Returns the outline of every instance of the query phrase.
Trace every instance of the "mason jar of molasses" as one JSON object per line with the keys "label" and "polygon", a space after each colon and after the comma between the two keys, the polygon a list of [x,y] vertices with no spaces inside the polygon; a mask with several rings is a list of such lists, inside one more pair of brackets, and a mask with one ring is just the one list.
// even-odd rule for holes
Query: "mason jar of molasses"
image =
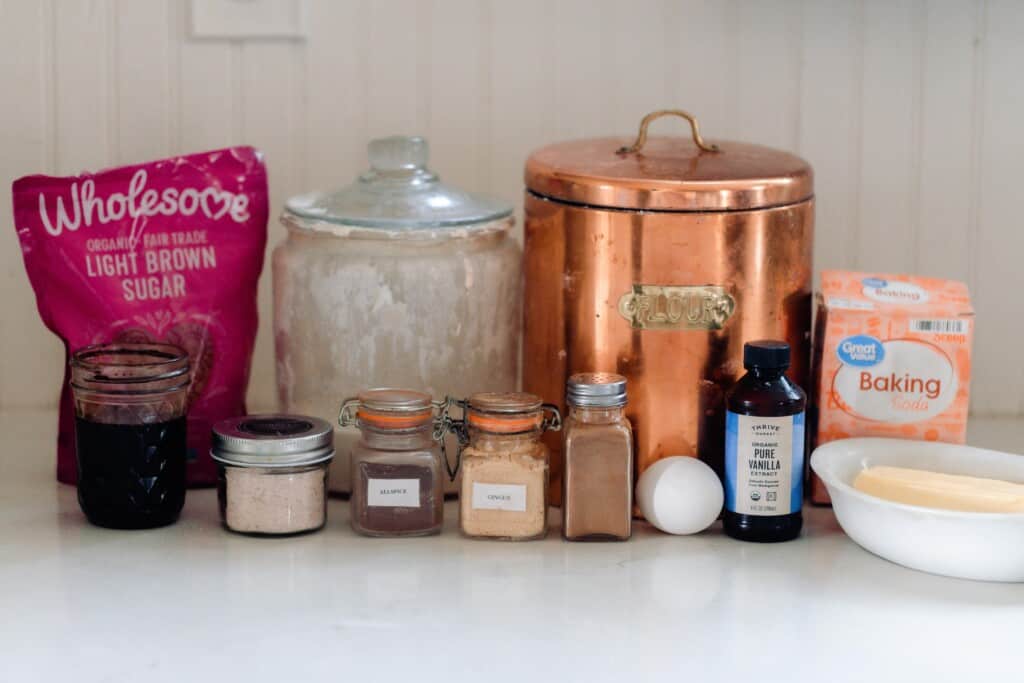
{"label": "mason jar of molasses", "polygon": [[72,393],[74,402],[78,492],[80,507],[91,523],[104,527],[134,529],[158,527],[175,522],[184,504],[185,495],[187,390],[190,380],[189,355],[179,347],[165,344],[125,344],[87,346],[73,354],[70,364]]}

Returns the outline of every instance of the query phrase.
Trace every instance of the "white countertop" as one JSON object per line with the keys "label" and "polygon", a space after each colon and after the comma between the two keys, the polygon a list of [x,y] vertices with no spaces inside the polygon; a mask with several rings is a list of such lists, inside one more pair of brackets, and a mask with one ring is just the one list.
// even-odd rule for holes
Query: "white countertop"
{"label": "white countertop", "polygon": [[[997,672],[1019,681],[1024,663],[1024,586],[967,582],[913,572],[872,556],[845,538],[828,509],[806,509],[805,533],[798,541],[774,545],[746,544],[723,537],[718,527],[695,537],[667,537],[641,524],[630,543],[572,544],[562,542],[555,528],[546,541],[521,544],[464,540],[455,532],[455,505],[448,505],[445,532],[439,537],[406,540],[357,538],[348,528],[347,502],[331,500],[327,527],[321,533],[286,539],[249,538],[229,533],[219,526],[214,490],[190,491],[180,523],[163,529],[133,532],[92,528],[79,512],[74,488],[53,482],[55,418],[51,412],[0,415],[0,661],[0,681],[149,682],[175,681],[458,681],[691,681],[695,682],[978,681]],[[1006,450],[1024,451],[1024,421],[975,420],[971,443]]]}

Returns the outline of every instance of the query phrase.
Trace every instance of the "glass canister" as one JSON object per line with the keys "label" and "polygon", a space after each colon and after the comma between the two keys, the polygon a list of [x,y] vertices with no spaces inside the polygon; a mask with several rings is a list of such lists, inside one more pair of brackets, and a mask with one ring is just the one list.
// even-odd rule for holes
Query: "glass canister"
{"label": "glass canister", "polygon": [[571,376],[567,382],[566,399],[569,411],[564,428],[564,466],[562,508],[562,533],[565,540],[578,541],[627,540],[631,537],[633,508],[633,440],[631,426],[623,411],[627,403],[626,377],[611,373],[579,373]]}
{"label": "glass canister", "polygon": [[290,535],[321,529],[326,522],[327,472],[334,453],[332,425],[320,418],[282,414],[271,414],[231,418],[217,423],[212,430],[211,455],[218,466],[218,496],[222,520],[228,530],[253,535]]}
{"label": "glass canister", "polygon": [[74,399],[78,498],[81,509],[94,525],[115,528],[151,528],[170,524],[177,520],[185,500],[187,390],[190,382],[190,367],[188,354],[179,347],[163,344],[113,344],[87,347],[74,353],[70,362],[72,395]]}
{"label": "glass canister", "polygon": [[[274,323],[280,409],[334,419],[338,395],[349,395],[367,386],[418,386],[434,395],[466,395],[475,390],[512,390],[517,387],[521,286],[521,251],[510,233],[514,223],[511,205],[473,195],[445,185],[427,168],[428,146],[422,137],[395,137],[375,140],[368,145],[371,169],[350,186],[337,191],[297,196],[288,201],[281,219],[289,236],[273,253]],[[351,490],[348,455],[358,435],[355,429],[341,429],[338,435],[339,462],[331,470],[330,489],[344,494]]]}
{"label": "glass canister", "polygon": [[460,529],[466,537],[508,540],[530,540],[543,538],[547,532],[549,450],[539,439],[545,431],[561,429],[561,418],[557,407],[542,403],[536,395],[525,393],[476,393],[464,403],[464,423],[468,433],[468,446],[461,453]]}
{"label": "glass canister", "polygon": [[440,533],[443,521],[444,485],[446,479],[442,466],[442,455],[438,439],[443,435],[435,432],[435,405],[428,393],[404,389],[373,389],[361,393],[343,404],[339,420],[342,427],[358,426],[361,436],[353,447],[351,455],[351,525],[356,532],[369,536],[422,536]]}

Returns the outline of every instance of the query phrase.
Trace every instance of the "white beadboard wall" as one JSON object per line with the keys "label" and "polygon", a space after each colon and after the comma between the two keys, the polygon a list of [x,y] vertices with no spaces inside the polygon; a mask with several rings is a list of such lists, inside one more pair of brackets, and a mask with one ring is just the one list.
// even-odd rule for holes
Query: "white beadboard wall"
{"label": "white beadboard wall", "polygon": [[[1024,328],[1024,227],[1021,220],[1024,142],[1024,3],[1015,0],[913,1],[519,0],[307,0],[309,33],[305,40],[218,41],[190,39],[186,0],[0,0],[0,182],[33,172],[64,174],[239,143],[252,143],[267,153],[274,215],[285,197],[301,190],[345,184],[364,168],[366,140],[392,133],[425,134],[433,146],[432,164],[448,181],[520,203],[522,163],[531,148],[560,139],[598,134],[631,134],[644,112],[673,105],[697,113],[708,136],[753,141],[795,151],[811,161],[817,176],[816,266],[893,270],[963,279],[970,283],[977,310],[973,407],[976,414],[1024,414],[1024,365],[1015,358]],[[62,349],[39,322],[11,222],[10,194],[0,191],[0,237],[4,307],[0,322],[0,409],[53,405],[62,373]],[[274,405],[269,271],[259,290],[262,318],[250,394],[251,405]],[[271,220],[271,246],[282,238],[283,230]]]}

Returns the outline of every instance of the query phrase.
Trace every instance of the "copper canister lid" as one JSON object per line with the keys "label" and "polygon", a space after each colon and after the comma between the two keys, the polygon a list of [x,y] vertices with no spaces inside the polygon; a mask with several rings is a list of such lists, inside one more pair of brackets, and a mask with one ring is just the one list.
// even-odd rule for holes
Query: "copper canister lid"
{"label": "copper canister lid", "polygon": [[[674,211],[721,211],[763,208],[800,202],[813,197],[813,173],[808,163],[795,155],[768,147],[738,142],[707,142],[702,138],[695,117],[680,110],[657,111],[643,118],[637,138],[608,137],[569,141],[548,146],[534,152],[526,162],[525,179],[527,189],[542,196],[572,203],[611,208]],[[651,121],[665,115],[681,116],[691,123],[690,137],[647,137],[647,128]]]}

